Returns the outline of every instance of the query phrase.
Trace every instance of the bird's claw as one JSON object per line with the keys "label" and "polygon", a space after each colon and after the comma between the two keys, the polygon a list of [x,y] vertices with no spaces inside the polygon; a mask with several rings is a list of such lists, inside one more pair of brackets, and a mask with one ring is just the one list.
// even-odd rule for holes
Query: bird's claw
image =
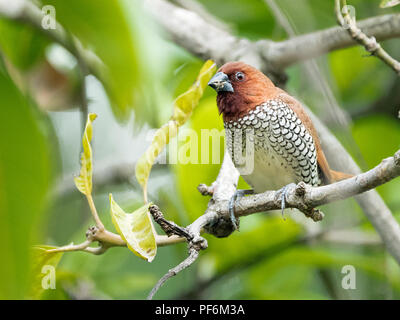
{"label": "bird's claw", "polygon": [[281,194],[281,212],[283,220],[286,220],[284,216],[284,211],[286,203],[286,194],[288,187],[288,185],[284,186],[281,190],[280,188]]}
{"label": "bird's claw", "polygon": [[247,194],[251,194],[255,192],[252,190],[236,190],[234,194],[231,198],[229,202],[229,209],[230,217],[234,230],[238,230],[238,222],[235,216],[234,208],[236,200],[240,199],[242,197]]}

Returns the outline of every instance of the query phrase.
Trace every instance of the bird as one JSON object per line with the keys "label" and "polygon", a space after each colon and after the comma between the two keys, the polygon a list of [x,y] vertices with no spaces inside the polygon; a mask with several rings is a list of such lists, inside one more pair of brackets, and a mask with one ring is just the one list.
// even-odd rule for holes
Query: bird
{"label": "bird", "polygon": [[301,103],[285,91],[275,85],[267,76],[257,69],[241,61],[226,62],[211,79],[207,84],[217,92],[216,100],[219,112],[223,118],[225,131],[226,147],[233,163],[243,178],[252,188],[251,190],[238,190],[231,199],[229,205],[229,210],[234,229],[239,228],[234,214],[234,204],[237,199],[246,194],[253,193],[260,193],[270,190],[282,190],[282,216],[285,205],[286,188],[289,184],[303,182],[313,186],[325,185],[352,177],[352,175],[334,170],[330,168],[322,148],[316,129]]}

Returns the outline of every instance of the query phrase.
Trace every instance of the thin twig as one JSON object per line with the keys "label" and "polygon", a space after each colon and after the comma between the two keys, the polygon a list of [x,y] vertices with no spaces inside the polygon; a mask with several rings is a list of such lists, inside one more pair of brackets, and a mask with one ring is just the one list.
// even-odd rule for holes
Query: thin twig
{"label": "thin twig", "polygon": [[190,249],[190,253],[189,255],[185,260],[175,267],[169,270],[168,273],[163,276],[152,289],[147,298],[147,300],[151,300],[155,294],[167,280],[179,273],[181,271],[193,264],[198,257],[200,252],[193,248]]}
{"label": "thin twig", "polygon": [[75,251],[80,251],[84,250],[89,247],[92,242],[92,240],[87,240],[81,243],[82,244],[75,245],[72,243],[69,245],[64,246],[53,249],[50,249],[45,252],[50,253],[66,252]]}
{"label": "thin twig", "polygon": [[[107,250],[112,247],[126,247],[126,242],[122,239],[120,235],[116,234],[105,229],[100,231],[98,227],[94,226],[89,228],[86,233],[87,240],[77,245],[72,244],[48,250],[49,253],[60,252],[81,251],[91,253],[97,255],[103,254]],[[158,247],[162,247],[184,242],[186,241],[186,238],[180,237],[175,235],[168,237],[166,236],[156,235],[156,242]],[[90,247],[90,243],[97,242],[99,243],[99,247]]]}
{"label": "thin twig", "polygon": [[363,46],[369,52],[380,59],[391,68],[400,76],[400,62],[392,57],[383,49],[374,36],[368,36],[359,28],[357,26],[355,18],[351,17],[348,8],[346,0],[335,0],[335,10],[337,18],[338,23],[345,29],[346,29],[352,38]]}
{"label": "thin twig", "polygon": [[91,194],[87,194],[89,195],[86,195],[89,205],[92,215],[99,230],[99,231],[103,231],[105,229],[103,224],[98,215],[97,210],[94,203],[93,198]]}
{"label": "thin twig", "polygon": [[204,196],[212,196],[214,192],[214,186],[208,186],[205,184],[199,184],[197,188],[200,193]]}
{"label": "thin twig", "polygon": [[189,243],[193,238],[193,236],[184,228],[171,221],[166,220],[163,215],[163,214],[159,208],[155,205],[151,205],[149,208],[149,211],[156,223],[158,223],[163,230],[169,237],[173,235],[177,235],[177,236],[186,238]]}
{"label": "thin twig", "polygon": [[161,222],[160,226],[167,232],[176,232],[181,233],[184,229],[185,236],[188,241],[189,255],[186,259],[175,267],[169,270],[157,283],[153,288],[146,299],[151,300],[155,294],[167,280],[174,276],[184,269],[188,267],[195,262],[199,255],[199,251],[206,249],[208,245],[206,239],[200,236],[204,226],[212,222],[216,217],[210,214],[205,214],[201,216],[185,229],[180,227],[176,230],[176,224],[173,223],[172,228],[169,221],[167,221],[162,217],[160,217],[161,211],[158,210],[158,208],[153,208],[153,216],[156,215],[157,216],[157,220]]}

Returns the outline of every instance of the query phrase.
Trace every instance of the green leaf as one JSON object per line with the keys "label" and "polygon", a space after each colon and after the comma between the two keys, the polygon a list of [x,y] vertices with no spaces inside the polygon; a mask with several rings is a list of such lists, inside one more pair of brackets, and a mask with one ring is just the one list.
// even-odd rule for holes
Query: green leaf
{"label": "green leaf", "polygon": [[49,142],[46,136],[46,126],[44,120],[39,116],[35,106],[20,92],[5,72],[0,58],[0,95],[1,99],[0,116],[1,121],[0,128],[0,186],[0,239],[2,255],[0,266],[0,299],[21,299],[25,297],[29,288],[30,249],[39,226],[39,222],[49,199],[48,195],[51,185],[53,164],[50,160],[56,158],[54,151],[50,152]]}
{"label": "green leaf", "polygon": [[216,64],[211,60],[207,60],[204,64],[201,69],[194,84],[185,92],[179,96],[177,98],[174,103],[174,107],[172,119],[177,122],[179,126],[182,126],[188,119],[191,116],[192,112],[199,102],[209,81],[215,72],[216,70]]}
{"label": "green leaf", "polygon": [[40,59],[44,58],[45,49],[49,41],[42,33],[29,26],[0,18],[0,47],[10,61],[18,68],[25,71],[29,69],[37,63]]}
{"label": "green leaf", "polygon": [[400,0],[382,0],[380,4],[381,9],[382,8],[386,8],[393,7],[399,4],[400,4]]}
{"label": "green leaf", "polygon": [[181,126],[189,119],[194,109],[198,104],[203,94],[208,82],[216,70],[216,65],[212,60],[208,60],[202,67],[193,85],[185,92],[179,96],[177,98],[174,103],[173,115],[166,125],[157,130],[150,146],[137,162],[135,171],[137,180],[143,188],[144,198],[145,202],[147,202],[147,183],[150,172],[155,160],[172,138],[173,138],[177,135],[178,129]]}
{"label": "green leaf", "polygon": [[52,266],[55,270],[64,252],[50,253],[46,250],[56,249],[56,247],[41,245],[39,246],[34,246],[32,250],[32,264],[31,269],[32,275],[31,286],[29,296],[30,299],[39,299],[41,295],[44,291],[44,286],[42,285],[43,279],[46,275],[47,269],[44,269],[48,266]]}
{"label": "green leaf", "polygon": [[178,130],[178,125],[176,121],[170,120],[166,124],[156,131],[151,144],[143,155],[138,159],[135,169],[136,179],[142,187],[144,196],[144,201],[147,202],[147,184],[151,169],[157,157],[162,151],[165,146],[169,143],[170,139],[174,138],[177,134]]}
{"label": "green leaf", "polygon": [[151,204],[147,204],[141,207],[130,214],[125,213],[113,199],[112,194],[110,194],[111,215],[113,224],[122,238],[126,241],[129,249],[134,253],[141,258],[151,262],[154,258],[157,252],[157,248],[154,230],[149,214],[148,209]]}
{"label": "green leaf", "polygon": [[92,123],[97,117],[97,115],[93,113],[89,113],[83,137],[82,139],[83,151],[81,155],[81,166],[80,175],[74,178],[75,184],[79,191],[87,196],[91,194],[92,190],[92,173],[93,169],[92,158],[92,151],[90,143],[91,141],[93,132]]}
{"label": "green leaf", "polygon": [[[135,31],[131,24],[135,24],[135,19],[126,11],[122,0],[82,0],[45,0],[41,3],[53,5],[56,10],[56,19],[63,27],[74,35],[82,42],[83,46],[91,50],[100,58],[104,65],[96,74],[104,86],[110,99],[114,114],[121,120],[127,120],[131,116],[137,88],[143,81],[143,74],[145,70],[141,68],[142,58],[138,53],[144,40],[139,33]],[[144,14],[140,1],[134,2],[136,16]]]}

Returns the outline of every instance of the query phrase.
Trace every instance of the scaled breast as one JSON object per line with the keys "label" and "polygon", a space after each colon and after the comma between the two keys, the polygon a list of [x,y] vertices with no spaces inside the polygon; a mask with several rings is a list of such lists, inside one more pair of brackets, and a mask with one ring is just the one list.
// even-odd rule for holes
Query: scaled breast
{"label": "scaled breast", "polygon": [[[318,168],[316,150],[312,137],[295,113],[287,104],[280,100],[269,100],[252,110],[246,115],[234,121],[224,122],[226,133],[226,142],[228,150],[236,167],[248,183],[259,192],[285,185],[292,182],[297,183],[301,181],[313,185],[319,185],[321,181]],[[253,172],[247,171],[249,161],[253,161]],[[246,168],[242,166],[247,161]]]}

